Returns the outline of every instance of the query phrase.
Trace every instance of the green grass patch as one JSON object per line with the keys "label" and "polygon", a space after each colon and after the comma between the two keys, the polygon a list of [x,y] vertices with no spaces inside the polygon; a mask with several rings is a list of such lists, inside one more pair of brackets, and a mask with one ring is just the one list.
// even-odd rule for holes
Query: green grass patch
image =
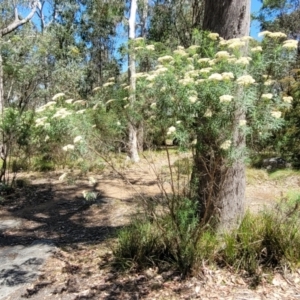
{"label": "green grass patch", "polygon": [[[223,235],[218,234],[211,229],[200,229],[195,207],[188,199],[182,198],[182,204],[175,211],[175,215],[167,214],[155,219],[145,216],[140,219],[135,219],[130,226],[121,230],[118,237],[118,243],[114,251],[115,259],[115,265],[122,269],[141,269],[156,266],[161,270],[173,268],[185,275],[193,271],[197,271],[203,262],[217,265],[221,267],[228,267],[237,271],[245,271],[257,281],[263,271],[298,267],[300,262],[300,233],[298,229],[300,225],[300,212],[297,205],[285,204],[278,205],[276,209],[263,212],[258,214],[246,213],[238,229],[232,231]],[[297,196],[296,200],[300,201]]]}
{"label": "green grass patch", "polygon": [[300,171],[291,169],[285,169],[277,170],[273,172],[267,172],[266,170],[262,169],[251,168],[247,168],[246,171],[246,175],[247,183],[254,184],[267,181],[282,181],[286,180],[291,177],[299,177],[300,179]]}
{"label": "green grass patch", "polygon": [[269,178],[269,176],[266,170],[251,168],[246,168],[246,177],[247,183],[252,184],[261,183],[259,182],[267,181]]}
{"label": "green grass patch", "polygon": [[118,236],[118,244],[114,251],[115,259],[115,265],[119,268],[124,269],[128,268],[141,269],[151,266],[156,266],[160,269],[172,269],[180,271],[183,275],[187,274],[197,265],[209,256],[215,252],[216,240],[214,234],[208,231],[203,232],[199,231],[199,224],[194,203],[185,197],[180,199],[174,199],[174,206],[178,206],[170,214],[156,215],[155,218],[145,215],[139,219],[135,219],[130,226],[121,230]]}
{"label": "green grass patch", "polygon": [[179,159],[174,162],[173,167],[175,168],[176,174],[189,175],[192,173],[193,163],[192,159],[187,157]]}
{"label": "green grass patch", "polygon": [[288,177],[296,176],[300,176],[300,171],[291,169],[285,169],[283,170],[278,170],[274,172],[269,173],[269,178],[272,180],[284,180],[290,178]]}

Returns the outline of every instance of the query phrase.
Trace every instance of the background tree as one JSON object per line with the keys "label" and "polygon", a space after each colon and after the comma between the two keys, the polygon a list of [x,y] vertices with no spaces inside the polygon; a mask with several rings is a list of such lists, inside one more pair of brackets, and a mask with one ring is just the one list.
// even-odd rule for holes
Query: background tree
{"label": "background tree", "polygon": [[[262,157],[267,156],[280,156],[292,163],[294,167],[299,168],[300,164],[299,139],[300,135],[299,117],[300,103],[300,96],[299,92],[300,80],[300,48],[298,43],[298,54],[297,59],[294,64],[292,64],[286,77],[278,84],[277,89],[286,95],[293,98],[292,104],[292,108],[284,111],[284,115],[285,123],[283,127],[280,131],[275,133],[267,140],[262,144],[254,143],[254,152],[253,156],[261,155]],[[262,1],[262,9],[253,17],[261,23],[261,30],[274,31],[278,31],[286,33],[290,38],[299,39],[300,35],[300,4],[299,0],[271,0],[267,1]],[[273,72],[270,69],[270,74]],[[253,136],[253,141],[256,139]]]}
{"label": "background tree", "polygon": [[[136,27],[137,7],[137,0],[131,0],[130,11],[128,32],[129,42],[128,70],[129,84],[129,97],[130,107],[133,108],[136,100],[136,65],[134,49],[134,43]],[[139,162],[138,145],[138,130],[136,122],[131,116],[129,119],[129,149],[130,157],[133,162]]]}
{"label": "background tree", "polygon": [[191,1],[177,0],[168,1],[162,0],[157,0],[151,8],[150,19],[151,20],[150,27],[148,31],[148,38],[153,41],[158,42],[162,42],[173,48],[180,44],[186,48],[192,44],[193,32],[194,29],[202,29],[203,16],[204,12],[204,0],[195,0]]}
{"label": "background tree", "polygon": [[253,17],[260,22],[262,30],[267,30],[275,32],[278,31],[283,31],[291,37],[295,39],[299,38],[300,30],[300,0],[266,0],[262,2],[262,7],[258,13]]}
{"label": "background tree", "polygon": [[[27,23],[34,15],[36,11],[37,7],[41,3],[37,0],[32,2],[31,10],[29,13],[24,19],[20,19],[18,8],[19,3],[16,1],[14,1],[7,6],[2,7],[2,17],[4,17],[2,22],[2,26],[0,30],[0,48],[1,46],[0,53],[0,116],[3,121],[4,117],[4,111],[5,101],[4,97],[3,74],[3,69],[2,50],[3,38],[7,35],[18,29],[21,26]],[[9,150],[9,140],[8,142],[9,137],[2,131],[1,144],[0,154],[2,161],[2,165],[0,173],[0,181],[4,180],[5,182],[5,177],[4,177],[6,169],[7,158]]]}

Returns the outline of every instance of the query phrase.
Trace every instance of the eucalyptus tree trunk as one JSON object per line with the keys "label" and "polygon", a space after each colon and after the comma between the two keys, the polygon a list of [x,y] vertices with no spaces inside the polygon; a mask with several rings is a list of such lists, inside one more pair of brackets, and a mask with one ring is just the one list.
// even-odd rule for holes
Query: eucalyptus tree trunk
{"label": "eucalyptus tree trunk", "polygon": [[[0,116],[3,116],[4,108],[4,95],[3,78],[3,63],[1,51],[0,49]],[[0,38],[0,42],[1,44],[1,39]],[[1,45],[0,46],[1,48]]]}
{"label": "eucalyptus tree trunk", "polygon": [[[147,34],[147,23],[149,7],[148,4],[148,0],[142,0],[142,5],[141,10],[139,14],[140,24],[140,37],[142,37],[146,40]],[[144,149],[144,120],[141,120],[137,125],[137,135],[138,151],[142,152]],[[148,63],[148,59],[146,58],[147,61],[143,62],[145,61],[140,62],[140,72],[145,72],[149,71]]]}
{"label": "eucalyptus tree trunk", "polygon": [[219,35],[225,39],[227,39],[249,35],[250,31],[250,8],[251,0],[217,0],[213,1],[207,0],[205,2],[204,18],[203,25],[203,29],[213,32],[219,33]]}
{"label": "eucalyptus tree trunk", "polygon": [[[242,155],[231,162],[224,158],[218,149],[214,147],[215,141],[209,139],[209,135],[204,137],[199,135],[197,141],[206,143],[208,151],[204,155],[197,144],[194,159],[195,164],[192,176],[192,187],[194,187],[195,197],[199,204],[200,217],[203,223],[213,222],[221,231],[228,230],[236,226],[243,216],[244,210],[245,186],[245,167]],[[217,33],[225,39],[227,39],[249,35],[250,27],[250,0],[205,0],[204,27],[202,29]],[[239,120],[245,119],[245,114],[238,106],[233,116],[232,131],[232,147],[237,150],[237,153],[242,152],[245,146],[245,136],[239,128]],[[242,89],[236,92],[241,93]]]}
{"label": "eucalyptus tree trunk", "polygon": [[[129,41],[130,49],[128,57],[129,69],[128,67],[129,87],[130,85],[129,92],[129,98],[131,110],[133,108],[136,100],[136,80],[135,76],[136,72],[136,62],[134,50],[134,45],[136,21],[137,7],[137,0],[131,0],[130,14],[129,21]],[[130,157],[133,162],[139,162],[138,145],[138,130],[137,126],[136,121],[131,115],[129,118],[129,153]]]}
{"label": "eucalyptus tree trunk", "polygon": [[[19,27],[27,23],[34,15],[36,11],[37,7],[40,7],[40,0],[33,0],[32,3],[32,7],[29,13],[24,19],[20,19],[19,16],[18,7],[16,2],[12,0],[12,4],[14,8],[14,20],[4,28],[0,29],[0,119],[4,119],[4,112],[5,102],[4,95],[3,72],[3,62],[1,52],[3,37],[14,31]],[[9,150],[8,144],[6,140],[5,133],[2,131],[0,139],[0,157],[2,160],[2,164],[0,172],[0,182],[5,181],[5,176],[7,161]]]}

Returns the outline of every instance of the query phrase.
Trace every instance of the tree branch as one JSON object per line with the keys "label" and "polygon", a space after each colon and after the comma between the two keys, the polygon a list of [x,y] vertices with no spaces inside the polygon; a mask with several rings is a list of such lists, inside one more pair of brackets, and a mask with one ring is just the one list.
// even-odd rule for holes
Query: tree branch
{"label": "tree branch", "polygon": [[29,14],[24,19],[20,20],[18,16],[18,11],[16,6],[14,9],[14,15],[15,13],[14,21],[6,27],[5,28],[0,30],[0,37],[2,37],[10,33],[16,29],[17,28],[23,25],[29,21],[34,15],[36,11],[37,7],[39,3],[39,0],[34,0],[33,3],[32,8]]}

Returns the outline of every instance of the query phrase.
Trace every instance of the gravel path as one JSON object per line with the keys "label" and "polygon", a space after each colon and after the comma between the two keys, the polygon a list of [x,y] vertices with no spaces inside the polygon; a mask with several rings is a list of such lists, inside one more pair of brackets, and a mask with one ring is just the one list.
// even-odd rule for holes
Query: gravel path
{"label": "gravel path", "polygon": [[[53,253],[56,248],[52,243],[46,240],[36,240],[31,245],[27,246],[20,245],[0,247],[0,300],[9,299],[19,299],[14,296],[10,297],[18,290],[24,288],[30,284],[34,280],[38,277],[40,268],[41,268],[48,257]],[[0,242],[1,240],[2,231],[7,229],[19,227],[21,224],[21,220],[15,219],[0,220]]]}

